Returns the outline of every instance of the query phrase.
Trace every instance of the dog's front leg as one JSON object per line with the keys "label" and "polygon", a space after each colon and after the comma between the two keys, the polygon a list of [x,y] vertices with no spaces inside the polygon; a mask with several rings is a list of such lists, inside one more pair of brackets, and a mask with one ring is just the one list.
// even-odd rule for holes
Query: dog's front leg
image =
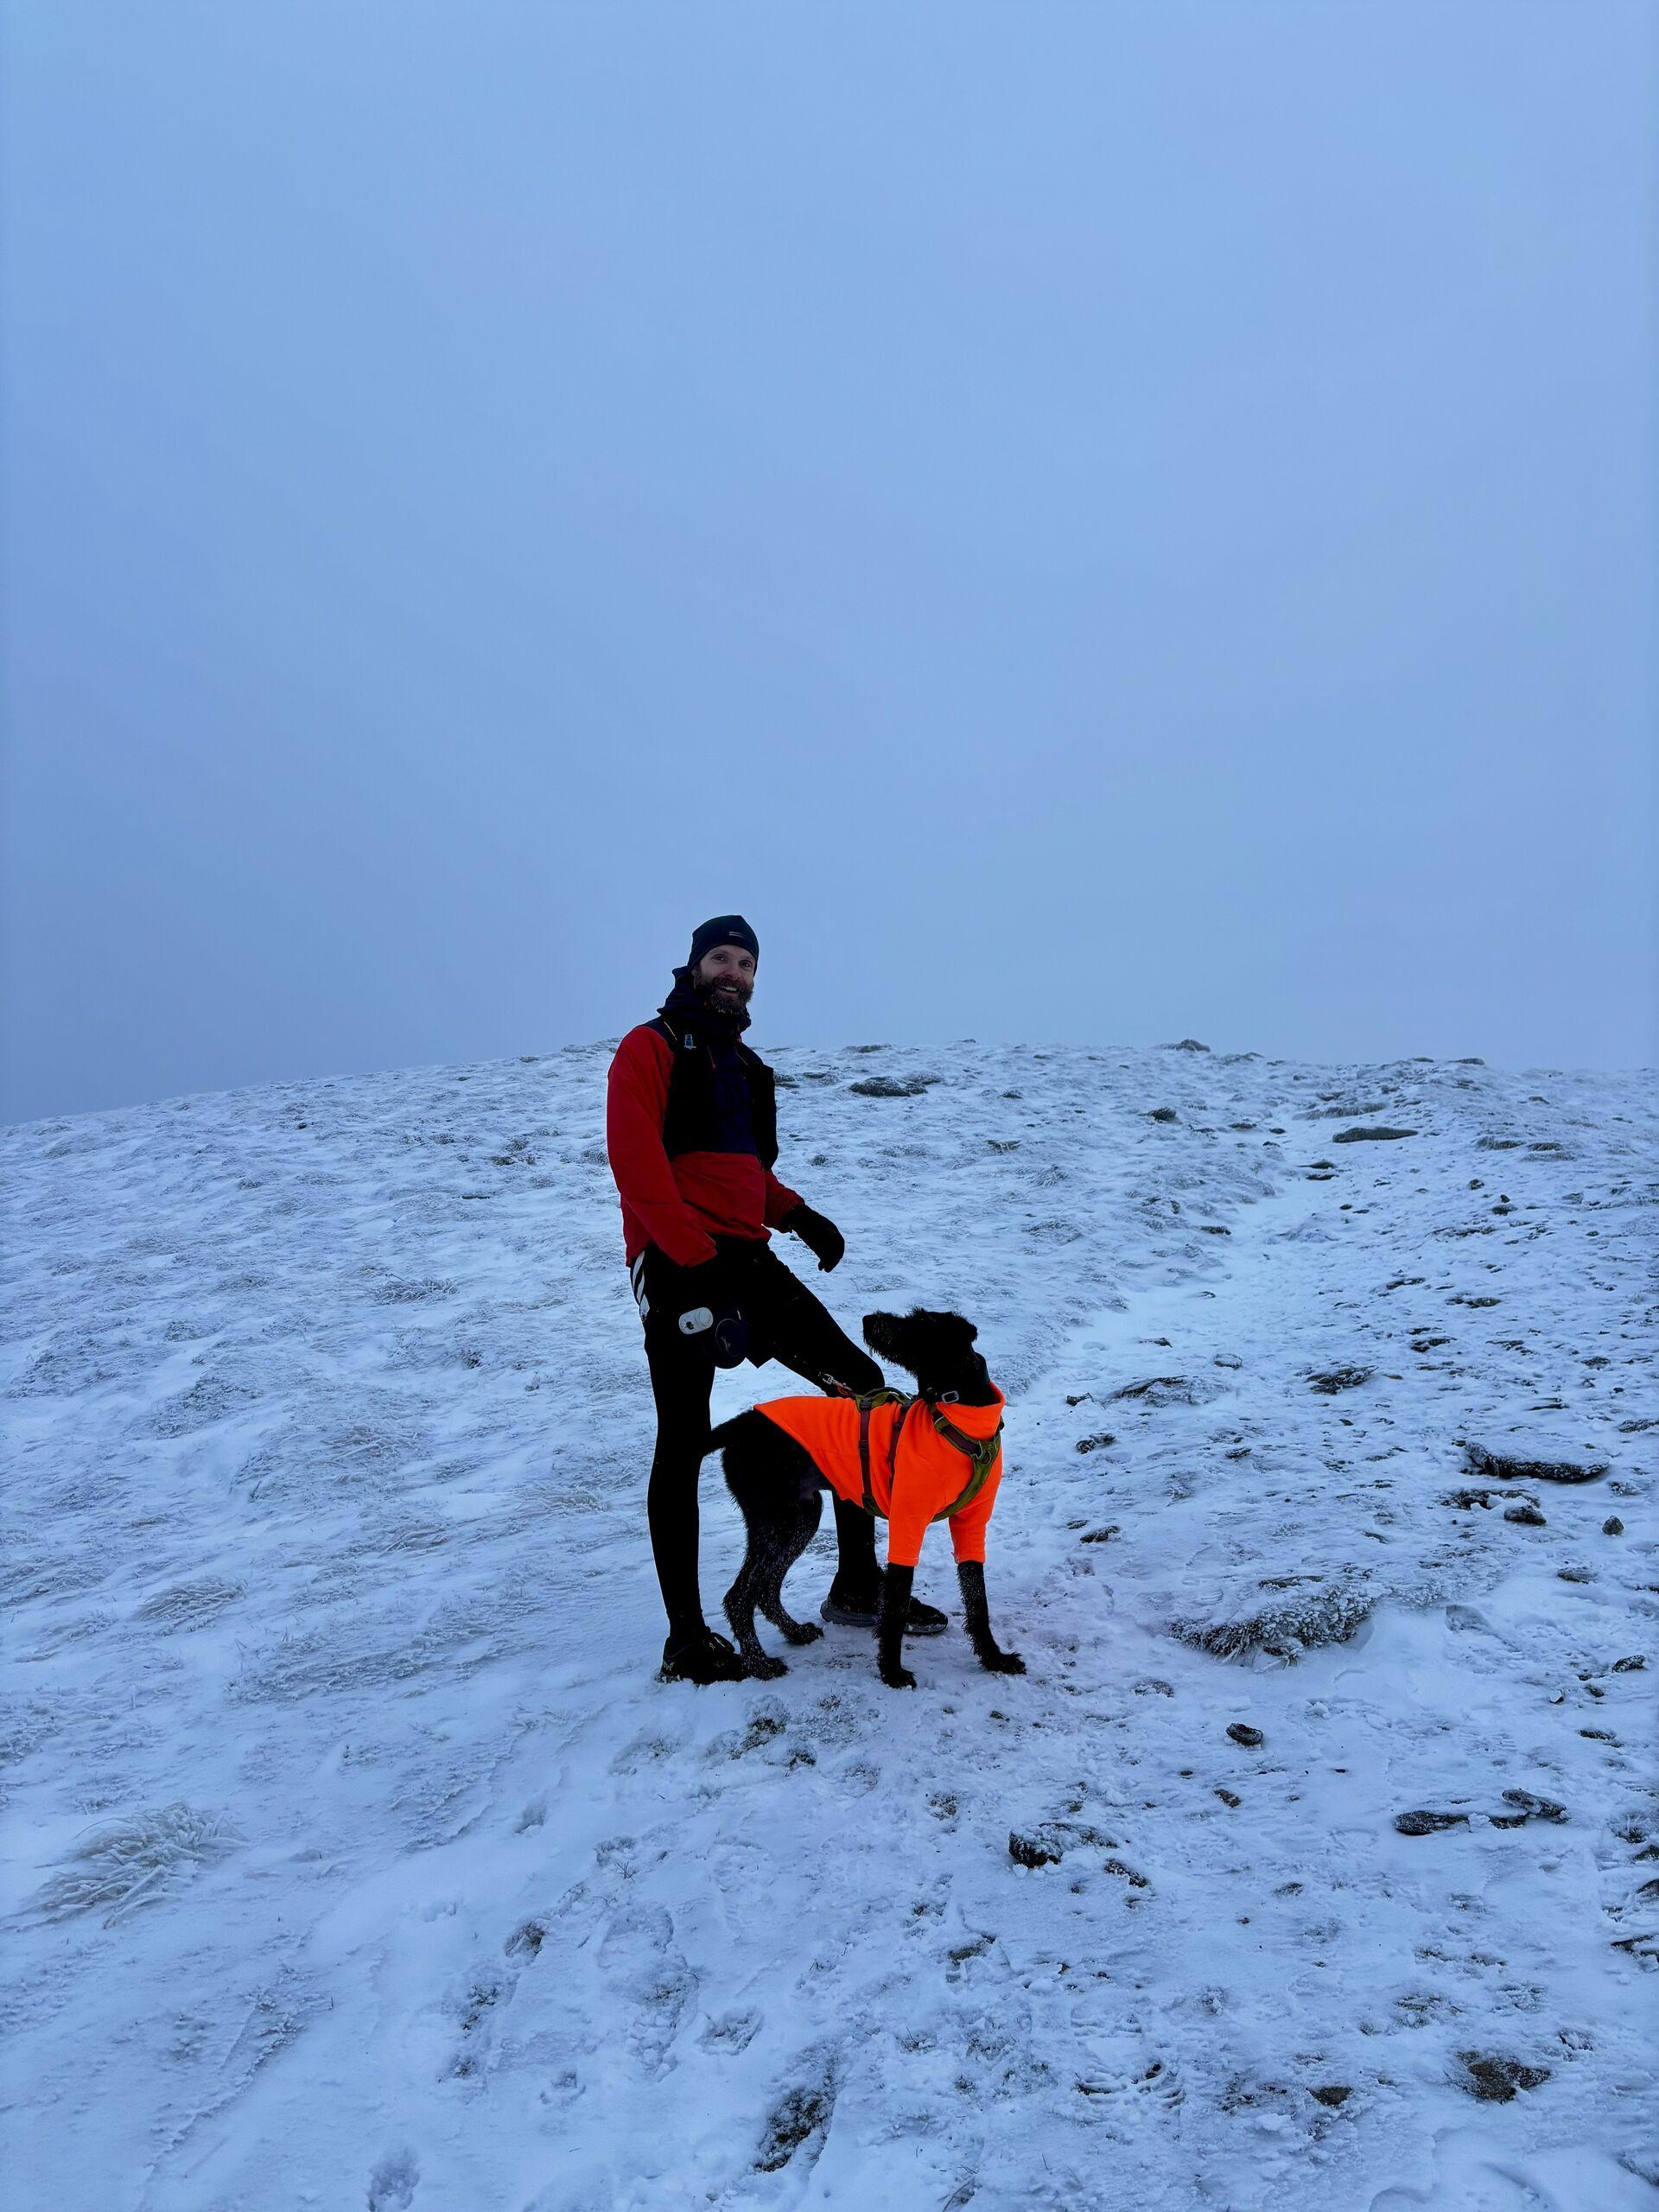
{"label": "dog's front leg", "polygon": [[903,1639],[909,1612],[914,1568],[889,1562],[885,1569],[877,1624],[879,1673],[883,1682],[893,1688],[915,1688],[916,1677],[903,1665]]}
{"label": "dog's front leg", "polygon": [[966,1560],[958,1562],[958,1578],[964,1606],[965,1625],[977,1659],[987,1670],[1000,1674],[1018,1675],[1026,1673],[1025,1662],[1019,1654],[1001,1649],[994,1637],[989,1625],[983,1563]]}

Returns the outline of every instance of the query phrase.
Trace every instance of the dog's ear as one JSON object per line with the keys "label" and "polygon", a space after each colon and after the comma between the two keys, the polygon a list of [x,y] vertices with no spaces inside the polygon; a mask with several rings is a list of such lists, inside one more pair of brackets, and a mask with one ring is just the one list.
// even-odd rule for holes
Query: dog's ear
{"label": "dog's ear", "polygon": [[969,1344],[976,1343],[978,1333],[976,1326],[971,1324],[967,1324],[967,1340]]}

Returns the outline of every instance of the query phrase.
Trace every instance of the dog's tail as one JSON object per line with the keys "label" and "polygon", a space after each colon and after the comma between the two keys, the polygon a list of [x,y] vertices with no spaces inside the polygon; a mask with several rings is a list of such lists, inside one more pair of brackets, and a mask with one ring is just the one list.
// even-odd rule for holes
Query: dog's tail
{"label": "dog's tail", "polygon": [[730,1440],[741,1422],[748,1418],[744,1414],[720,1424],[711,1431],[703,1450],[703,1458],[721,1449]]}

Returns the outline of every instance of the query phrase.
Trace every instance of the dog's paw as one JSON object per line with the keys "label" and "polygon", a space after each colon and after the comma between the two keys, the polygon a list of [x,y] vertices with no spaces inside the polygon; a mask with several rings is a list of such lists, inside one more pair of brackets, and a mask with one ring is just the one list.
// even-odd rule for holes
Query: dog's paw
{"label": "dog's paw", "polygon": [[880,1679],[888,1688],[910,1689],[917,1687],[917,1679],[913,1673],[900,1666],[880,1669]]}
{"label": "dog's paw", "polygon": [[1027,1673],[1026,1664],[1020,1654],[997,1649],[982,1656],[982,1664],[987,1670],[1000,1675],[1021,1675]]}
{"label": "dog's paw", "polygon": [[804,1646],[823,1639],[823,1630],[817,1624],[792,1620],[782,1624],[782,1630],[788,1643],[793,1646]]}
{"label": "dog's paw", "polygon": [[746,1673],[750,1679],[763,1680],[772,1680],[785,1675],[789,1671],[786,1663],[780,1659],[763,1652],[746,1660]]}

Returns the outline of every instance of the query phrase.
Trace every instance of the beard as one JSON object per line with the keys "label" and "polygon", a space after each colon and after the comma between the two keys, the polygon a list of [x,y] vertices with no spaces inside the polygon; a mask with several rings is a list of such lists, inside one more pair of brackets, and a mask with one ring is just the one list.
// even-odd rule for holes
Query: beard
{"label": "beard", "polygon": [[710,982],[698,982],[696,986],[698,997],[712,1012],[731,1014],[746,1010],[753,987],[731,976],[720,976]]}

